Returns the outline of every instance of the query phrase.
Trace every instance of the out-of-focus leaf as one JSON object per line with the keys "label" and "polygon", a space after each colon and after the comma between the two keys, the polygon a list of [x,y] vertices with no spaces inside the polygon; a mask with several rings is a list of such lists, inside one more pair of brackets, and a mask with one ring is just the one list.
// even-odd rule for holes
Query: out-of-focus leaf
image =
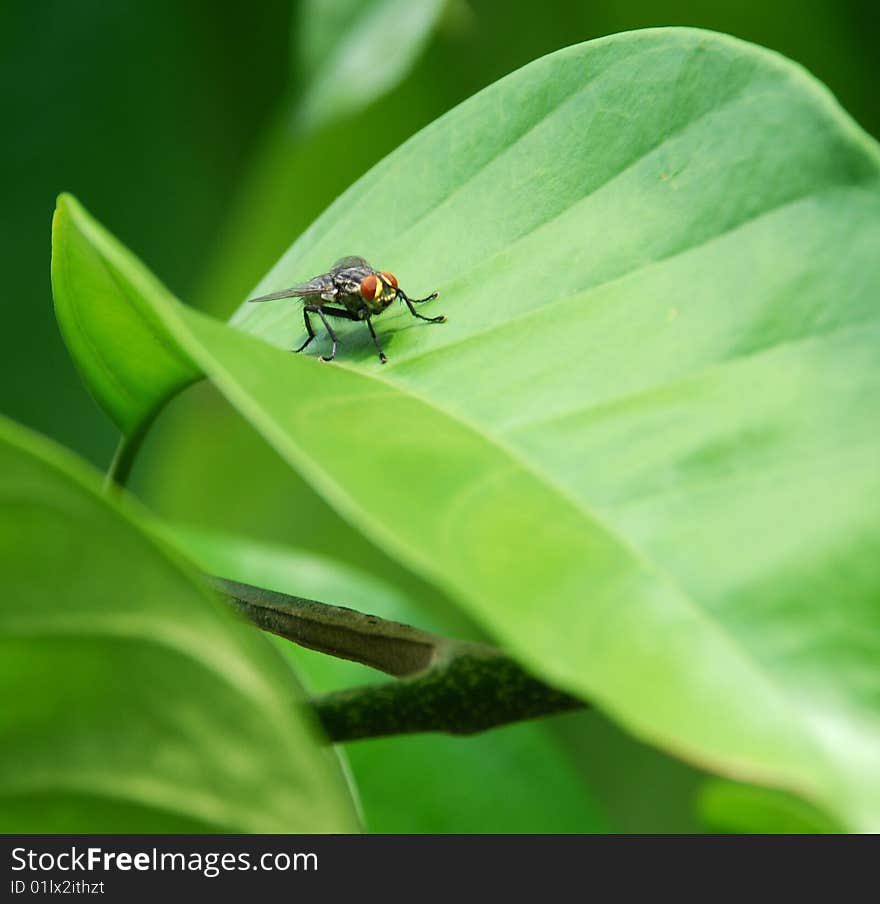
{"label": "out-of-focus leaf", "polygon": [[[466,738],[430,734],[359,741],[345,747],[369,829],[383,833],[473,833],[600,832],[610,830],[588,787],[552,730],[552,719],[510,726]],[[164,527],[204,570],[256,585],[352,608],[448,635],[448,626],[439,618],[429,616],[395,588],[345,564],[314,554],[176,526]],[[278,646],[293,660],[313,691],[324,692],[389,679],[364,666],[306,650],[279,639]]]}
{"label": "out-of-focus leaf", "polygon": [[441,735],[413,735],[356,743],[345,748],[358,785],[368,829],[381,833],[602,833],[614,830],[597,805],[593,791],[587,787],[565,751],[556,742],[544,723],[524,722],[464,738]]}
{"label": "out-of-focus leaf", "polygon": [[337,761],[319,741],[311,720],[299,706],[301,690],[291,671],[259,634],[240,623],[186,565],[142,528],[140,516],[99,496],[95,478],[71,457],[7,422],[0,423],[0,569],[3,575],[0,622],[0,828],[6,832],[320,832],[357,830],[358,822]]}
{"label": "out-of-focus leaf", "polygon": [[698,796],[697,802],[700,818],[712,831],[725,833],[770,834],[791,834],[840,833],[842,828],[824,814],[801,799],[777,790],[719,780],[706,782]]}
{"label": "out-of-focus leaf", "polygon": [[[618,35],[553,54],[497,83],[423,131],[360,181],[305,233],[262,284],[268,292],[319,272],[341,253],[364,253],[414,294],[441,287],[448,325],[425,325],[402,312],[384,315],[381,334],[394,363],[382,369],[362,325],[344,332],[340,364],[321,366],[162,302],[168,329],[229,399],[333,505],[375,542],[438,584],[537,673],[596,702],[639,736],[721,772],[796,789],[859,829],[880,825],[877,688],[878,508],[864,503],[878,494],[877,323],[880,156],[876,147],[808,75],[775,55],[727,38],[688,29]],[[282,348],[302,339],[295,306],[279,303],[243,308],[234,324]]]}
{"label": "out-of-focus leaf", "polygon": [[[443,8],[445,0],[303,0],[295,27],[295,60],[302,75],[302,92],[297,101],[294,128],[307,131],[366,106],[392,87],[406,75],[424,47]],[[353,140],[368,141],[368,136],[358,135]],[[376,128],[381,129],[383,124],[377,121]]]}

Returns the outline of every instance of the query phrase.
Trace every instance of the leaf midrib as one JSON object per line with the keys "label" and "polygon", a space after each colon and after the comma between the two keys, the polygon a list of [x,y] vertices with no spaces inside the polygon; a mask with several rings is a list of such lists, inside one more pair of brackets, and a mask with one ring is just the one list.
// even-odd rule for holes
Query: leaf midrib
{"label": "leaf midrib", "polygon": [[[445,343],[439,344],[408,355],[394,356],[391,372],[397,367],[422,361],[478,340],[490,334],[495,335],[517,328],[544,317],[548,312],[580,302],[586,302],[594,294],[623,282],[652,269],[674,261],[715,243],[723,241],[763,220],[804,202],[851,187],[851,183],[839,183],[818,191],[810,191],[791,197],[709,235],[705,236],[697,242],[680,247],[631,269],[595,283],[583,287],[563,297],[550,298],[539,306],[507,318],[486,328],[471,332]],[[469,270],[462,275],[467,277]]]}
{"label": "leaf midrib", "polygon": [[554,413],[548,416],[519,422],[507,432],[511,435],[531,430],[535,427],[557,423],[571,417],[580,417],[599,413],[606,414],[619,408],[650,399],[655,396],[678,390],[725,373],[730,369],[744,366],[754,361],[781,351],[813,343],[823,343],[850,333],[861,333],[867,326],[876,329],[879,324],[875,318],[842,324],[832,328],[785,339],[735,355],[670,379],[658,381],[649,386],[587,403],[582,406]]}

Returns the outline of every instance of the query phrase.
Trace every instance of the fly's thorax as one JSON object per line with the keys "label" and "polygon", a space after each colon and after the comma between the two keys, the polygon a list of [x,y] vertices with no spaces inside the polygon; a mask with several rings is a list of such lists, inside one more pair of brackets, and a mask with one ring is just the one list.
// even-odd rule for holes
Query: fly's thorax
{"label": "fly's thorax", "polygon": [[360,294],[371,314],[378,314],[385,310],[397,296],[397,280],[392,274],[384,273],[372,274],[363,279],[360,286]]}

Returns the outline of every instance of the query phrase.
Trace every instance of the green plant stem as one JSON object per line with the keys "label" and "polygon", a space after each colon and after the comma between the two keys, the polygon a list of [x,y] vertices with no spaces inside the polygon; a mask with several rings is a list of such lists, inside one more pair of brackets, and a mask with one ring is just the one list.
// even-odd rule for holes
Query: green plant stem
{"label": "green plant stem", "polygon": [[338,742],[412,732],[440,731],[463,735],[522,720],[583,707],[584,702],[539,681],[499,649],[486,644],[451,639],[360,612],[221,579],[214,579],[216,586],[231,604],[260,628],[314,650],[361,663],[395,676],[400,680],[344,690],[313,698],[312,703],[330,741]]}
{"label": "green plant stem", "polygon": [[127,483],[136,458],[145,438],[156,418],[167,403],[185,387],[180,387],[159,405],[155,409],[152,413],[141,422],[135,431],[129,434],[122,433],[113,457],[106,473],[104,486],[105,492],[124,489]]}
{"label": "green plant stem", "polygon": [[135,461],[148,432],[159,415],[179,394],[194,383],[200,382],[201,377],[194,377],[175,387],[157,403],[149,414],[145,415],[133,432],[121,434],[118,444],[105,476],[104,491],[108,493],[125,488]]}
{"label": "green plant stem", "polygon": [[146,428],[131,435],[121,434],[116,450],[106,473],[104,487],[106,492],[124,488],[130,475],[133,464],[146,432]]}

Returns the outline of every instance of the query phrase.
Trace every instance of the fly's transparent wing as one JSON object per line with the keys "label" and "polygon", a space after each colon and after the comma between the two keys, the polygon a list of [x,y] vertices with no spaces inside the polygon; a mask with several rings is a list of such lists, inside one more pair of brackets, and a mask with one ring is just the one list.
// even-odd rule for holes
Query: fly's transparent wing
{"label": "fly's transparent wing", "polygon": [[249,302],[261,302],[294,297],[305,298],[330,294],[335,294],[336,290],[331,274],[323,274],[305,283],[259,297],[248,299]]}

